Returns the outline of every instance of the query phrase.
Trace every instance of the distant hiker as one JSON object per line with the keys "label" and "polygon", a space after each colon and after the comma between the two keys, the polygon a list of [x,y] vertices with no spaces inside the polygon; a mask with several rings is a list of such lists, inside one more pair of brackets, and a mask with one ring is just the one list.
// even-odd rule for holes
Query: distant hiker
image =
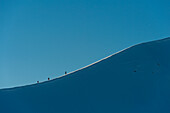
{"label": "distant hiker", "polygon": [[67,74],[67,71],[65,71],[65,74]]}
{"label": "distant hiker", "polygon": [[36,82],[39,83],[39,81]]}
{"label": "distant hiker", "polygon": [[50,80],[50,78],[47,79]]}

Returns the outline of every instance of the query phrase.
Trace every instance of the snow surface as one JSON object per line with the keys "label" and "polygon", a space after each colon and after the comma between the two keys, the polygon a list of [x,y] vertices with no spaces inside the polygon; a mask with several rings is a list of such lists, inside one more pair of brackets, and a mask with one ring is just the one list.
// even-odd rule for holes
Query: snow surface
{"label": "snow surface", "polygon": [[133,46],[116,54],[110,56],[90,65],[61,77],[57,78],[53,80],[37,84],[20,87],[16,88],[2,89],[0,91],[0,113],[170,113],[170,47],[170,38],[166,38],[161,40],[144,43]]}

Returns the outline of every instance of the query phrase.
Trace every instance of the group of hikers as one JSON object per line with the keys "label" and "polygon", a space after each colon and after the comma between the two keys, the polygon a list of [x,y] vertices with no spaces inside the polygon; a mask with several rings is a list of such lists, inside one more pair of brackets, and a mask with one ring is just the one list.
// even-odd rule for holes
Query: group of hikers
{"label": "group of hikers", "polygon": [[[67,71],[65,71],[65,76],[67,73]],[[51,78],[48,78],[48,82],[50,79]],[[39,81],[36,82],[39,83]]]}

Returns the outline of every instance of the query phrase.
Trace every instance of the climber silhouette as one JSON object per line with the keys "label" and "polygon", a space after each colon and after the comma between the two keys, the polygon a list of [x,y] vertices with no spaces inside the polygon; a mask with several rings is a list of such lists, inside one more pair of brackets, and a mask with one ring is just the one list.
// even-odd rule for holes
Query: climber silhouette
{"label": "climber silhouette", "polygon": [[67,71],[65,71],[65,74],[67,74]]}
{"label": "climber silhouette", "polygon": [[50,78],[47,79],[50,80]]}

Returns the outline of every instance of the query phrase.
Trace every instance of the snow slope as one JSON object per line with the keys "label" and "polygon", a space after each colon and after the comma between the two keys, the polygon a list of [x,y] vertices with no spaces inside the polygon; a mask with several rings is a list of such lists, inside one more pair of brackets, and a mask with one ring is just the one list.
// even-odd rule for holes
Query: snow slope
{"label": "snow slope", "polygon": [[0,113],[170,113],[170,70],[169,72],[170,65],[170,38],[166,38],[161,40],[144,43],[133,46],[127,49],[116,54],[110,56],[102,60],[84,68],[71,73],[65,76],[60,77],[53,80],[42,83],[26,86],[16,88],[4,89],[0,89]]}

